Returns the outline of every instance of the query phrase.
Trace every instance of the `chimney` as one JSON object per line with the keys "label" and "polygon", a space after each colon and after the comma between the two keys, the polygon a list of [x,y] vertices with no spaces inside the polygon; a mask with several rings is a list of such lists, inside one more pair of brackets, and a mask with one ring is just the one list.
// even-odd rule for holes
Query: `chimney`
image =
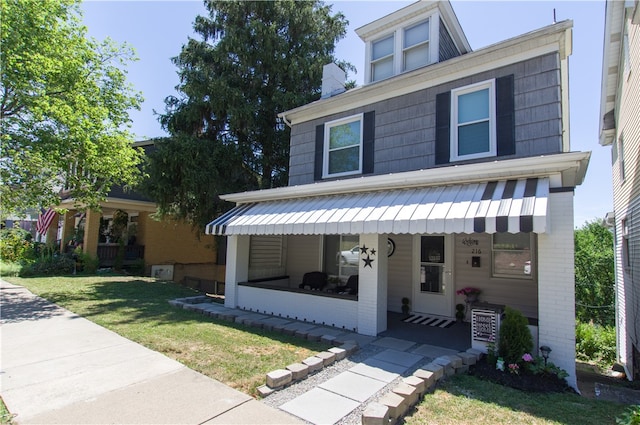
{"label": "chimney", "polygon": [[339,66],[334,63],[330,63],[323,66],[322,87],[321,98],[328,98],[346,91],[345,87],[346,73]]}

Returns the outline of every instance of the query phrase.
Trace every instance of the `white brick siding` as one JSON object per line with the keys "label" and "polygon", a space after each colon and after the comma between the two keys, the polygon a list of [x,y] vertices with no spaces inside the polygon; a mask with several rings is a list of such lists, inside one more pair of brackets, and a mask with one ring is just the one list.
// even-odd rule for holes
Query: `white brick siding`
{"label": "white brick siding", "polygon": [[576,387],[575,359],[575,296],[574,245],[573,192],[563,192],[549,194],[549,208],[550,228],[548,232],[538,236],[538,259],[539,283],[538,287],[539,311],[539,344],[551,347],[550,361],[570,374],[567,380],[571,386]]}

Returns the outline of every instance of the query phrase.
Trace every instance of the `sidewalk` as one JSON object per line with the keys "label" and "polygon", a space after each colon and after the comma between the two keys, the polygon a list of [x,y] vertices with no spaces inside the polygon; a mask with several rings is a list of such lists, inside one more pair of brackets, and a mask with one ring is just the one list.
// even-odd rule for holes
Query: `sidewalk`
{"label": "sidewalk", "polygon": [[299,419],[194,371],[160,353],[154,352],[34,295],[26,289],[0,280],[0,327],[1,349],[0,394],[18,424],[93,424],[104,423],[137,424],[210,424],[226,423],[261,424],[285,424],[302,423]]}

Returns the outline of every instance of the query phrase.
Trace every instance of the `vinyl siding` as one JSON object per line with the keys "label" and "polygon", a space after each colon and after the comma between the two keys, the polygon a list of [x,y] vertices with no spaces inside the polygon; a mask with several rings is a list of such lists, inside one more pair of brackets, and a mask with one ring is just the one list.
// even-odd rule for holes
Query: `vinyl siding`
{"label": "vinyl siding", "polygon": [[[315,128],[325,122],[363,112],[375,111],[374,174],[387,174],[435,167],[435,99],[437,94],[478,82],[514,74],[514,82],[516,154],[500,157],[504,159],[557,153],[562,151],[562,127],[560,61],[556,53],[542,56],[456,81],[372,104],[364,107],[294,125],[291,130],[290,169],[289,186],[314,183]],[[494,157],[482,161],[495,161]]]}
{"label": "vinyl siding", "polygon": [[[618,143],[622,137],[624,146],[625,177],[623,181],[621,170],[621,155],[618,148],[617,155],[612,155],[614,207],[616,228],[615,232],[617,299],[617,320],[619,336],[618,349],[621,361],[631,367],[632,359],[632,346],[640,347],[640,265],[640,171],[638,167],[640,160],[640,109],[638,105],[638,96],[640,96],[640,25],[628,25],[629,55],[630,73],[624,73],[624,56],[619,65],[619,82],[616,110],[616,136],[613,143]],[[623,263],[623,238],[621,225],[623,219],[626,219],[629,239],[629,263],[627,268]]]}
{"label": "vinyl siding", "polygon": [[401,301],[403,297],[411,298],[413,290],[412,250],[412,245],[413,235],[390,235],[396,245],[396,249],[393,255],[389,257],[388,266],[388,286],[387,309],[390,311],[401,312]]}
{"label": "vinyl siding", "polygon": [[439,36],[440,40],[439,49],[439,61],[441,62],[452,58],[460,55],[460,53],[452,39],[450,34],[447,30],[445,25],[442,20],[440,20],[439,29]]}

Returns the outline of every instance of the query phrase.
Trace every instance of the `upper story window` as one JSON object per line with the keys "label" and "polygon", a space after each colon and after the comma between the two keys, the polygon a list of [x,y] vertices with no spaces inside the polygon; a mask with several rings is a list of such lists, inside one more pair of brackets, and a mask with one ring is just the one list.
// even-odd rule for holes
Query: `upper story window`
{"label": "upper story window", "polygon": [[390,77],[394,74],[394,35],[390,36],[372,43],[371,63],[372,77],[372,81],[375,81]]}
{"label": "upper story window", "polygon": [[429,63],[429,21],[427,20],[404,30],[403,70],[406,71],[412,70]]}
{"label": "upper story window", "polygon": [[369,75],[367,80],[371,82],[382,80],[406,71],[410,71],[438,60],[437,47],[438,31],[438,25],[432,25],[431,22],[439,22],[436,14],[424,20],[405,22],[403,26],[395,28],[393,32],[389,33],[378,39],[371,41],[369,48]]}
{"label": "upper story window", "polygon": [[329,122],[325,124],[324,139],[324,164],[323,177],[333,177],[352,174],[362,173],[362,153],[363,131],[363,113],[349,117]]}
{"label": "upper story window", "polygon": [[502,77],[444,91],[436,95],[436,128],[435,163],[439,165],[457,161],[516,155],[515,124],[514,75],[507,75]]}
{"label": "upper story window", "polygon": [[452,104],[451,147],[451,160],[457,160],[481,158],[496,155],[495,93],[494,79],[484,82],[452,90],[451,100]]}

